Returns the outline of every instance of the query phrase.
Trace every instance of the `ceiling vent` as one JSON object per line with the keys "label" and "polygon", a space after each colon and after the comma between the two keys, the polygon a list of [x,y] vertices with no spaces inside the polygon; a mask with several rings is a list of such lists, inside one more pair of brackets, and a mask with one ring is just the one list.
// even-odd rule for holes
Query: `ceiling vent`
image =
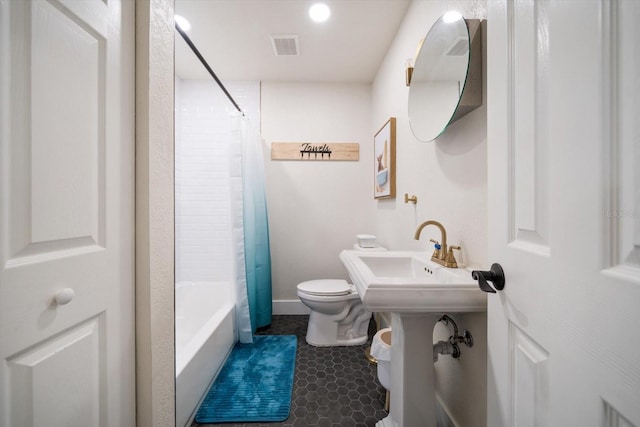
{"label": "ceiling vent", "polygon": [[272,33],[271,38],[272,45],[276,56],[297,56],[299,51],[298,40],[298,36],[289,34],[290,35],[273,35]]}

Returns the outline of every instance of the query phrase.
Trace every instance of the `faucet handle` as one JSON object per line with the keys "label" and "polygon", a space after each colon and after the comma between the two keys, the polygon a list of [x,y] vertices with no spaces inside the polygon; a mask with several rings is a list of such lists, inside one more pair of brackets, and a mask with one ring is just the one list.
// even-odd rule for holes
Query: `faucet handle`
{"label": "faucet handle", "polygon": [[457,268],[457,262],[453,253],[453,250],[459,250],[462,248],[459,246],[450,245],[449,248],[447,256],[445,262],[445,267],[452,268]]}
{"label": "faucet handle", "polygon": [[440,244],[437,240],[431,239],[430,238],[430,242],[434,243],[434,251],[432,255],[432,259],[435,258],[440,258],[441,250],[442,248]]}

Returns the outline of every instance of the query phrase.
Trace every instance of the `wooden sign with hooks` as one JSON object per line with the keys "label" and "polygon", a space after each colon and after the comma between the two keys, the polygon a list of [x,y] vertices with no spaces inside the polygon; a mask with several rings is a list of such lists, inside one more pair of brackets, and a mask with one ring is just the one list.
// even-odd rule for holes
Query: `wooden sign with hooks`
{"label": "wooden sign with hooks", "polygon": [[304,143],[296,142],[292,143],[276,142],[271,143],[271,159],[274,160],[335,161],[359,161],[359,143]]}

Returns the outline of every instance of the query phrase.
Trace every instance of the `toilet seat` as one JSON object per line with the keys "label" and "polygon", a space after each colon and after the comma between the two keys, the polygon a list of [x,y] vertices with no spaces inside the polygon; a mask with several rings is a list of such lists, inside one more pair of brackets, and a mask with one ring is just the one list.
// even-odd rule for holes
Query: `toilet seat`
{"label": "toilet seat", "polygon": [[302,292],[309,295],[324,296],[341,296],[348,295],[353,291],[349,285],[345,280],[333,279],[322,279],[320,280],[314,280],[303,282],[297,285],[297,289]]}
{"label": "toilet seat", "polygon": [[366,343],[368,336],[368,329],[371,313],[366,311],[354,286],[341,279],[320,279],[303,282],[297,285],[297,294],[303,304],[310,309],[307,327],[306,340],[308,344],[315,346],[360,345]]}

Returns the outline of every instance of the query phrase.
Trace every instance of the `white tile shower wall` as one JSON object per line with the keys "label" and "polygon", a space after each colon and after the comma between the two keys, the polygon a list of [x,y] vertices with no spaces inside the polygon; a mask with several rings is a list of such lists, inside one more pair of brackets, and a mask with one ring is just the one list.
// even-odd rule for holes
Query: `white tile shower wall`
{"label": "white tile shower wall", "polygon": [[[175,181],[176,281],[211,281],[226,280],[231,277],[232,259],[229,202],[229,114],[234,112],[235,108],[212,80],[177,80],[176,85],[176,104]],[[248,117],[253,126],[258,128],[260,121],[260,82],[223,82],[229,91]]]}

